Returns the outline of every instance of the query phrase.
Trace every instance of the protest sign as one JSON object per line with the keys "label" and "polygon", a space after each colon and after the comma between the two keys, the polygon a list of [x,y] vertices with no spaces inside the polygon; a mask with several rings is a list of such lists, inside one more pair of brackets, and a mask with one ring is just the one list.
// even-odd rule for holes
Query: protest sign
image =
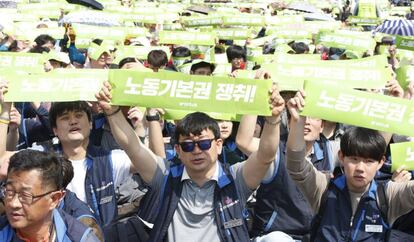
{"label": "protest sign", "polygon": [[306,105],[300,115],[316,117],[326,120],[358,126],[373,129],[404,135],[414,136],[414,131],[411,126],[414,124],[414,104],[408,100],[378,94],[355,90],[335,85],[327,85],[323,83],[306,81],[304,87],[306,95],[305,101]]}
{"label": "protest sign", "polygon": [[55,72],[40,74],[13,75],[8,77],[10,79],[8,92],[5,97],[5,100],[9,102],[13,102],[54,101],[75,101],[79,100],[96,101],[95,94],[99,91],[102,86],[102,83],[107,80],[108,72],[105,70],[69,70],[65,71],[61,70]]}
{"label": "protest sign", "polygon": [[263,26],[265,23],[265,19],[264,17],[260,15],[246,14],[237,14],[239,15],[225,16],[222,17],[223,25],[228,26]]}
{"label": "protest sign", "polygon": [[400,85],[405,90],[410,80],[414,81],[414,66],[406,65],[404,66],[402,66],[396,70],[396,75],[397,75],[396,79],[397,79]]}
{"label": "protest sign", "polygon": [[32,53],[4,52],[0,52],[0,68],[8,68],[13,69],[13,68],[25,70],[27,72],[37,73],[42,72],[44,71],[43,64],[45,60],[43,55],[42,54]]}
{"label": "protest sign", "polygon": [[351,50],[361,51],[374,50],[376,43],[374,39],[369,37],[363,36],[356,34],[353,36],[348,34],[340,33],[333,33],[322,31],[316,35],[316,44],[322,44],[328,47],[333,47],[346,49]]}
{"label": "protest sign", "polygon": [[[191,113],[195,111],[181,110],[169,109],[165,109],[165,113],[163,117],[168,120],[180,120],[186,116],[186,115]],[[232,120],[237,121],[237,114],[227,113],[207,112],[205,112],[206,114],[215,119],[220,120]]]}
{"label": "protest sign", "polygon": [[207,32],[198,32],[178,31],[160,31],[159,34],[159,42],[162,44],[180,44],[203,45],[215,45],[216,39],[216,38],[215,34]]}
{"label": "protest sign", "polygon": [[398,168],[405,167],[403,168],[409,171],[410,171],[414,170],[414,142],[405,142],[401,143],[398,143],[390,144],[391,155],[392,161],[392,172],[396,171]]}
{"label": "protest sign", "polygon": [[[277,54],[274,63],[266,63],[262,65],[262,68],[270,72],[275,81],[278,83],[281,90],[297,90],[302,87],[305,80],[313,82],[322,82],[326,84],[335,84],[342,87],[363,88],[382,88],[387,81],[391,79],[391,73],[389,69],[385,68],[386,59],[382,56],[374,57],[366,60],[364,59],[336,61],[307,60],[306,55],[301,55]],[[285,60],[282,56],[286,56]],[[302,60],[299,59],[303,56]]]}
{"label": "protest sign", "polygon": [[219,77],[188,75],[180,73],[166,72],[153,73],[141,72],[130,70],[110,70],[109,79],[113,85],[113,98],[112,100],[115,105],[135,105],[147,107],[156,107],[176,109],[225,113],[256,114],[269,115],[270,111],[268,105],[268,91],[271,87],[273,81],[269,80],[254,81],[247,79],[241,79],[225,77]]}
{"label": "protest sign", "polygon": [[414,38],[412,37],[396,36],[396,38],[395,40],[397,49],[400,49],[414,51]]}

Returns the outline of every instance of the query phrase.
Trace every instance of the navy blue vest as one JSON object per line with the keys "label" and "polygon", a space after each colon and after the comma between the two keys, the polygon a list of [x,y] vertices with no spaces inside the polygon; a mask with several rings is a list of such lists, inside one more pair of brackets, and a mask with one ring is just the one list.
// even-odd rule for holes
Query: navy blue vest
{"label": "navy blue vest", "polygon": [[349,192],[346,184],[346,180],[345,176],[340,176],[331,182],[328,189],[323,197],[325,201],[321,201],[321,206],[312,226],[312,237],[317,241],[362,241],[366,242],[371,241],[384,241],[386,232],[389,227],[382,214],[377,202],[377,185],[375,181],[372,181],[369,189],[361,198],[354,216],[352,216],[352,210]]}
{"label": "navy blue vest", "polygon": [[[87,202],[94,212],[95,217],[100,225],[103,226],[109,224],[117,217],[117,204],[114,185],[114,177],[111,156],[111,151],[90,144],[87,149],[87,153],[86,157],[87,163],[87,168],[85,180],[85,191]],[[58,145],[53,145],[49,142],[40,144],[46,150],[53,150],[56,152],[61,154],[61,147]]]}
{"label": "navy blue vest", "polygon": [[[245,219],[247,216],[244,204],[237,203],[232,206],[226,206],[229,201],[239,201],[239,196],[232,175],[231,175],[227,166],[221,165],[218,161],[217,165],[220,165],[220,171],[218,179],[218,183],[215,189],[214,196],[214,207],[215,219],[218,229],[219,236],[223,242],[246,242],[250,241]],[[178,165],[170,168],[169,172],[166,176],[165,185],[163,189],[163,194],[160,198],[159,207],[154,227],[151,232],[149,241],[154,242],[163,241],[167,241],[167,232],[180,199],[183,185],[181,178],[184,167],[183,165]]]}
{"label": "navy blue vest", "polygon": [[59,205],[60,210],[61,209],[78,220],[85,217],[89,217],[94,219],[95,221],[96,219],[93,210],[86,204],[79,199],[77,198],[76,194],[70,191],[71,190],[66,190],[66,193],[64,198]]}
{"label": "navy blue vest", "polygon": [[256,237],[274,231],[281,231],[290,235],[297,239],[302,240],[304,235],[309,234],[312,219],[314,214],[308,202],[302,193],[290,177],[287,171],[285,162],[285,152],[279,155],[285,148],[284,143],[280,143],[279,149],[277,157],[278,162],[275,162],[275,176],[267,183],[262,183],[257,192],[256,197],[257,201],[254,207],[254,215],[252,231],[252,236]]}
{"label": "navy blue vest", "polygon": [[99,223],[104,226],[111,223],[117,216],[117,204],[114,185],[114,177],[111,156],[111,152],[95,146],[89,146],[87,154],[87,170],[85,180],[85,189],[88,205],[92,208]]}

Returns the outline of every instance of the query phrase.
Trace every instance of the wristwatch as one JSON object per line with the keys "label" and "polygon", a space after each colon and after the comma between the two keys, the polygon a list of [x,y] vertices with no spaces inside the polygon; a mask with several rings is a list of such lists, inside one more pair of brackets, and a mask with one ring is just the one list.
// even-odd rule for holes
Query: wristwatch
{"label": "wristwatch", "polygon": [[160,117],[159,113],[157,113],[153,115],[146,115],[146,120],[150,122],[151,121],[160,121]]}

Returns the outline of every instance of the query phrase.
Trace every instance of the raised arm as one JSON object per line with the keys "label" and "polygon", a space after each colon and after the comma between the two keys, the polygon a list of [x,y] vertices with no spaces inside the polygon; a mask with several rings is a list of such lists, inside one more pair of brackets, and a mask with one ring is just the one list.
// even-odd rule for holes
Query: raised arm
{"label": "raised arm", "polygon": [[101,107],[107,116],[113,136],[122,149],[127,153],[132,163],[132,170],[133,172],[137,171],[146,183],[150,183],[155,173],[157,166],[157,156],[143,144],[133,129],[128,123],[120,110],[118,106],[112,106],[110,103],[112,97],[110,93],[111,89],[109,82],[105,82],[100,92],[95,95]]}
{"label": "raised arm", "polygon": [[0,160],[6,156],[7,135],[8,130],[8,126],[10,122],[10,115],[11,103],[8,103],[4,101],[4,94],[7,92],[8,88],[8,84],[5,80],[0,80],[0,102],[1,106],[0,115]]}
{"label": "raised arm", "polygon": [[[250,155],[243,167],[243,176],[248,187],[252,189],[256,189],[259,185],[263,178],[266,174],[270,166],[275,159],[277,150],[279,145],[280,119],[280,115],[284,108],[285,103],[283,99],[280,95],[278,89],[274,84],[270,92],[269,104],[272,111],[272,115],[265,118],[265,124],[263,130],[263,134],[260,140],[258,150]],[[267,75],[267,73],[263,73],[263,75]]]}
{"label": "raised arm", "polygon": [[[159,121],[160,120],[153,120],[151,121],[147,120],[148,127],[149,143],[149,148],[158,156],[163,157],[161,158],[166,158],[165,146],[164,143],[161,125]],[[151,108],[146,110],[146,115],[149,117],[154,117],[159,116],[157,117],[161,118],[160,115],[163,111],[160,109],[155,109]]]}
{"label": "raised arm", "polygon": [[252,115],[243,115],[240,122],[236,137],[236,142],[237,146],[242,152],[248,156],[249,156],[254,152],[258,150],[259,146],[260,138],[258,138],[254,137],[254,133],[257,117],[258,116]]}
{"label": "raised arm", "polygon": [[317,212],[319,209],[321,197],[327,186],[329,179],[327,175],[317,171],[310,161],[305,160],[306,152],[306,144],[304,138],[304,133],[305,117],[299,115],[299,113],[303,108],[305,104],[304,96],[304,92],[298,92],[294,97],[290,99],[287,105],[289,111],[291,115],[289,135],[288,134],[286,160],[287,158],[286,166],[290,176],[301,189],[304,194],[307,198],[314,211]]}

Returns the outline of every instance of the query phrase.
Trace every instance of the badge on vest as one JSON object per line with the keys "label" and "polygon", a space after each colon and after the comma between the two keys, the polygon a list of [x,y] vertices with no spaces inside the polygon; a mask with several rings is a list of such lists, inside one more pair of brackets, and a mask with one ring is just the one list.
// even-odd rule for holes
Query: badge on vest
{"label": "badge on vest", "polygon": [[241,219],[233,219],[235,220],[231,220],[224,223],[224,228],[227,229],[235,227],[240,226],[243,224],[243,220]]}
{"label": "badge on vest", "polygon": [[365,232],[374,233],[382,233],[383,231],[383,227],[382,225],[378,225],[366,224],[365,227]]}
{"label": "badge on vest", "polygon": [[108,203],[112,201],[113,196],[108,196],[101,198],[100,203],[101,205],[104,204]]}

